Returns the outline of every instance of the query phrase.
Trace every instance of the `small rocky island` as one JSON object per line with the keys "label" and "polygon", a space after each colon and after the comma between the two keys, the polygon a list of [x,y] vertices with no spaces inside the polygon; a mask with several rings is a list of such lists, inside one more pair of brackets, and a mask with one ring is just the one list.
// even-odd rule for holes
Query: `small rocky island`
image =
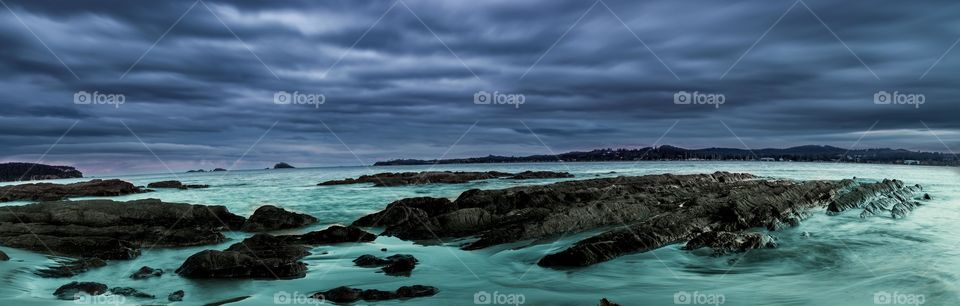
{"label": "small rocky island", "polygon": [[370,175],[364,175],[354,179],[334,180],[325,182],[318,184],[319,186],[342,185],[349,184],[372,183],[374,187],[384,187],[414,185],[429,184],[460,184],[474,181],[499,178],[519,180],[532,179],[569,178],[575,177],[571,174],[566,172],[540,171],[525,171],[517,174],[496,171],[478,172],[427,171],[423,172],[381,173]]}
{"label": "small rocky island", "polygon": [[295,167],[289,164],[284,162],[281,162],[274,165],[273,169],[294,169]]}
{"label": "small rocky island", "polygon": [[75,168],[67,166],[53,166],[41,164],[29,163],[0,163],[0,182],[15,181],[46,180],[52,179],[75,178],[82,178],[83,174]]}

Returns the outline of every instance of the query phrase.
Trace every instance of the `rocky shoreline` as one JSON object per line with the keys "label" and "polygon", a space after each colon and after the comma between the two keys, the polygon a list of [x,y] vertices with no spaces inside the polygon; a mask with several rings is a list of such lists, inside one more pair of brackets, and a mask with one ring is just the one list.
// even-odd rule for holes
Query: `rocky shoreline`
{"label": "rocky shoreline", "polygon": [[[0,200],[40,200],[33,204],[10,206],[0,212],[0,245],[64,257],[56,265],[36,270],[35,274],[44,277],[72,277],[108,264],[108,260],[128,260],[140,256],[141,248],[213,245],[226,241],[224,231],[244,231],[253,235],[222,250],[205,250],[188,257],[174,272],[185,279],[256,279],[275,280],[303,278],[309,266],[303,261],[316,246],[372,242],[378,238],[371,228],[382,229],[379,235],[414,241],[431,241],[441,238],[464,239],[463,250],[474,250],[512,243],[538,243],[570,233],[606,230],[541,258],[536,264],[554,269],[589,266],[629,254],[648,251],[680,242],[685,250],[708,248],[718,255],[779,246],[773,234],[786,227],[795,226],[815,212],[833,215],[859,209],[861,218],[881,217],[902,218],[931,198],[921,187],[896,180],[869,181],[852,179],[832,181],[793,181],[764,178],[744,173],[715,172],[711,174],[675,175],[670,174],[579,180],[495,190],[470,189],[455,199],[424,197],[401,199],[386,206],[383,210],[357,219],[349,226],[334,225],[325,229],[298,234],[275,235],[272,231],[302,228],[318,222],[318,218],[269,205],[260,206],[249,218],[233,214],[225,206],[172,203],[149,199],[122,202],[107,200],[64,201],[67,197],[119,195],[149,191],[120,180],[99,180],[65,185],[39,184],[7,186],[10,195]],[[387,186],[433,183],[453,184],[492,178],[515,179],[572,177],[566,172],[452,172],[388,173],[339,181],[327,185],[365,183]],[[315,291],[312,296],[338,303],[426,297],[440,292],[435,286],[413,285],[390,291],[344,287]],[[385,257],[364,255],[352,260],[358,269],[373,269],[389,277],[410,277],[420,261],[411,255],[396,254]],[[127,287],[112,287],[96,282],[72,282],[56,290],[55,297],[72,300],[78,294],[114,294],[145,298],[155,295]],[[143,267],[132,274],[118,277],[136,279],[163,277],[163,268]],[[180,182],[166,181],[152,187],[190,189]],[[184,298],[183,290],[168,295],[170,302]]]}
{"label": "rocky shoreline", "polygon": [[537,264],[547,267],[571,267],[592,265],[627,254],[652,250],[670,244],[693,240],[689,246],[707,246],[723,252],[773,246],[766,238],[744,233],[755,228],[777,229],[798,223],[819,207],[833,213],[862,208],[861,216],[882,215],[899,218],[921,204],[921,186],[909,186],[898,180],[871,182],[852,180],[828,181],[794,181],[763,179],[749,174],[719,172],[711,174],[685,175],[656,175],[594,179],[564,182],[540,186],[526,186],[497,190],[467,190],[455,200],[425,197],[404,199],[390,204],[383,211],[362,217],[354,222],[354,226],[386,228],[381,234],[407,240],[434,240],[438,236],[442,238],[476,238],[461,247],[467,251],[527,240],[537,241],[559,235],[613,227],[620,227],[580,241],[565,250],[545,256]]}
{"label": "rocky shoreline", "polygon": [[351,184],[372,183],[374,187],[384,187],[414,185],[431,184],[461,184],[481,180],[501,178],[518,180],[535,179],[570,178],[575,177],[567,172],[539,171],[526,171],[519,173],[511,173],[495,171],[479,172],[428,171],[422,172],[382,173],[361,176],[355,179],[332,180],[318,184],[318,186],[344,185]]}

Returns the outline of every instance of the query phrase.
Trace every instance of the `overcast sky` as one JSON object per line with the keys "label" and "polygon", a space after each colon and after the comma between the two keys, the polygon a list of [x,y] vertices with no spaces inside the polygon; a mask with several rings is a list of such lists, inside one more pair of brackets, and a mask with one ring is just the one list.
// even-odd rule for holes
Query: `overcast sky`
{"label": "overcast sky", "polygon": [[[960,1],[769,1],[474,0],[294,1],[82,1],[4,0],[0,13],[0,107],[0,160],[74,165],[89,174],[166,172],[164,163],[175,171],[197,168],[262,168],[282,160],[298,166],[353,165],[387,159],[541,154],[606,147],[632,147],[667,144],[689,147],[784,147],[807,144],[828,144],[846,148],[889,147],[946,152],[960,143],[960,107],[955,94],[960,78],[960,50],[952,50],[960,37]],[[680,92],[723,95],[723,105],[675,104],[675,96]],[[874,103],[877,92],[923,95],[923,105]],[[474,104],[477,92],[523,95],[523,104]],[[323,104],[276,104],[277,92],[323,95]],[[80,92],[123,95],[123,104],[75,104]]]}

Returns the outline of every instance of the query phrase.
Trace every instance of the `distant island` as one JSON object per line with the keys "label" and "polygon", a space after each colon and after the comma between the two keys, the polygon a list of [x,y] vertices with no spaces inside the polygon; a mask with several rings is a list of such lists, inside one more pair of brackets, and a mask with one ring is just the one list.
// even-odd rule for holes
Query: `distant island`
{"label": "distant island", "polygon": [[903,149],[882,148],[851,150],[830,146],[809,145],[780,149],[773,148],[754,150],[727,148],[688,149],[667,145],[634,149],[599,149],[586,152],[571,152],[554,155],[536,155],[516,157],[498,156],[492,155],[484,157],[432,160],[402,159],[376,162],[374,166],[449,164],[502,163],[569,162],[634,161],[646,160],[650,161],[665,160],[675,161],[681,160],[764,161],[833,162],[868,163],[887,164],[911,164],[953,166],[960,164],[954,155],[945,153],[911,151]]}
{"label": "distant island", "polygon": [[4,182],[15,181],[45,180],[50,179],[75,178],[82,178],[83,174],[75,168],[67,166],[55,166],[31,163],[4,163],[0,165],[0,181]]}

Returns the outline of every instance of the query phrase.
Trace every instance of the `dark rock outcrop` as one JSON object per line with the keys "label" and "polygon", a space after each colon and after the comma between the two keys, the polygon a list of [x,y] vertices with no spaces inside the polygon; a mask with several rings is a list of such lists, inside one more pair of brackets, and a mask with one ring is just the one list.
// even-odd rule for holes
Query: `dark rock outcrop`
{"label": "dark rock outcrop", "polygon": [[332,226],[327,229],[313,232],[302,235],[289,235],[275,236],[267,234],[258,234],[232,245],[223,251],[213,250],[202,251],[189,257],[176,271],[179,275],[189,278],[247,278],[270,279],[287,279],[304,277],[307,271],[306,264],[299,260],[310,254],[304,245],[316,245],[349,242],[362,242],[373,241],[377,236],[354,227]]}
{"label": "dark rock outcrop", "polygon": [[129,259],[139,256],[141,245],[146,244],[160,247],[191,246],[218,243],[226,240],[220,230],[227,229],[237,229],[245,222],[245,218],[232,214],[223,206],[209,206],[162,202],[154,198],[124,202],[102,200],[47,202],[18,206],[9,206],[0,212],[0,245],[59,255],[87,258],[114,259]]}
{"label": "dark rock outcrop", "polygon": [[156,188],[161,189],[159,188],[182,189],[194,189],[209,188],[209,185],[199,184],[183,184],[182,182],[174,180],[170,180],[168,181],[164,181],[149,183],[146,188]]}
{"label": "dark rock outcrop", "polygon": [[82,294],[91,295],[91,296],[103,294],[107,292],[108,287],[104,284],[92,282],[79,282],[75,281],[57,288],[53,295],[62,300],[75,300]]}
{"label": "dark rock outcrop", "polygon": [[1,251],[0,252],[0,261],[9,261],[10,258],[5,252]]}
{"label": "dark rock outcrop", "polygon": [[362,267],[382,267],[381,270],[388,275],[395,276],[410,276],[411,271],[414,269],[418,261],[413,255],[403,254],[398,254],[382,258],[367,254],[368,255],[363,255],[354,260],[355,265]]}
{"label": "dark rock outcrop", "polygon": [[296,167],[284,162],[281,162],[274,165],[273,169],[292,169]]}
{"label": "dark rock outcrop", "polygon": [[366,183],[373,183],[375,187],[404,186],[408,185],[431,184],[460,184],[472,181],[512,176],[512,174],[503,172],[492,171],[484,172],[462,172],[440,171],[431,171],[429,172],[378,173],[378,174],[360,176],[360,178],[329,181],[317,184],[321,186]]}
{"label": "dark rock outcrop", "polygon": [[311,232],[301,235],[290,235],[278,236],[290,243],[294,243],[310,245],[320,245],[342,243],[370,242],[375,240],[377,236],[354,226],[346,226],[334,225],[323,230]]}
{"label": "dark rock outcrop", "polygon": [[223,172],[227,171],[227,169],[221,168],[216,168],[211,171],[213,172]]}
{"label": "dark rock outcrop", "polygon": [[251,232],[270,231],[284,229],[296,228],[312,224],[318,222],[317,218],[304,214],[291,212],[275,206],[269,205],[264,205],[257,209],[250,218],[248,218],[241,228],[241,230]]}
{"label": "dark rock outcrop", "polygon": [[271,278],[280,279],[297,278],[305,276],[307,266],[299,260],[308,255],[306,248],[295,244],[291,244],[285,239],[267,234],[259,234],[232,245],[224,251],[208,250],[200,252],[189,257],[176,271],[179,275],[189,278],[258,278],[267,279]]}
{"label": "dark rock outcrop", "polygon": [[108,180],[95,179],[90,181],[67,184],[39,183],[14,185],[0,187],[0,202],[15,201],[55,201],[65,199],[71,197],[88,197],[117,196],[141,193],[146,191],[128,182],[114,179]]}
{"label": "dark rock outcrop", "polygon": [[513,175],[508,178],[511,179],[519,180],[530,179],[541,179],[564,178],[572,178],[575,176],[567,172],[541,171],[525,171]]}
{"label": "dark rock outcrop", "polygon": [[41,164],[29,163],[0,163],[0,182],[15,181],[44,180],[70,178],[82,178],[84,174],[72,167],[66,166],[53,166]]}
{"label": "dark rock outcrop", "polygon": [[109,290],[111,294],[131,297],[142,298],[152,299],[156,297],[151,294],[146,293],[134,288],[130,287],[114,287]]}
{"label": "dark rock outcrop", "polygon": [[182,290],[178,290],[168,295],[168,301],[174,302],[181,301],[182,301],[186,293]]}
{"label": "dark rock outcrop", "polygon": [[161,269],[157,269],[151,268],[147,266],[143,266],[132,274],[130,278],[137,280],[141,279],[145,279],[153,277],[160,277],[163,275],[163,271]]}
{"label": "dark rock outcrop", "polygon": [[602,298],[600,301],[599,306],[620,306],[620,304],[616,303],[611,301],[606,298]]}
{"label": "dark rock outcrop", "polygon": [[205,304],[202,306],[220,306],[245,300],[251,297],[249,296],[241,296],[239,297],[231,298]]}
{"label": "dark rock outcrop", "polygon": [[[796,225],[815,208],[829,207],[837,212],[863,206],[877,199],[891,198],[896,200],[890,209],[892,215],[904,214],[913,208],[911,199],[919,186],[905,186],[901,181],[864,182],[851,180],[831,181],[795,181],[760,179],[749,174],[718,172],[711,174],[681,175],[668,174],[633,177],[603,178],[563,182],[539,186],[526,186],[495,190],[468,190],[452,202],[444,199],[422,198],[405,199],[390,204],[383,211],[360,218],[353,225],[386,227],[382,234],[408,240],[432,240],[441,237],[465,238],[478,237],[462,248],[469,250],[525,240],[537,240],[563,234],[610,227],[615,229],[578,242],[566,250],[545,256],[538,264],[548,267],[584,266],[602,262],[625,254],[648,251],[670,244],[689,240],[708,231],[739,233],[752,228],[763,227],[776,229],[786,225]],[[750,240],[732,246],[737,249],[751,246],[748,242],[764,242],[736,234],[733,238]]]}
{"label": "dark rock outcrop", "polygon": [[335,288],[322,292],[318,292],[311,296],[313,299],[330,301],[336,303],[352,303],[359,300],[372,301],[379,301],[395,299],[402,299],[431,296],[436,294],[439,290],[435,287],[419,285],[403,286],[392,292],[372,289],[363,290],[344,286]]}
{"label": "dark rock outcrop", "polygon": [[82,258],[78,259],[66,258],[61,259],[57,259],[57,265],[41,268],[35,272],[36,275],[47,278],[63,278],[72,277],[89,270],[95,268],[103,267],[107,265],[105,261],[98,258]]}

